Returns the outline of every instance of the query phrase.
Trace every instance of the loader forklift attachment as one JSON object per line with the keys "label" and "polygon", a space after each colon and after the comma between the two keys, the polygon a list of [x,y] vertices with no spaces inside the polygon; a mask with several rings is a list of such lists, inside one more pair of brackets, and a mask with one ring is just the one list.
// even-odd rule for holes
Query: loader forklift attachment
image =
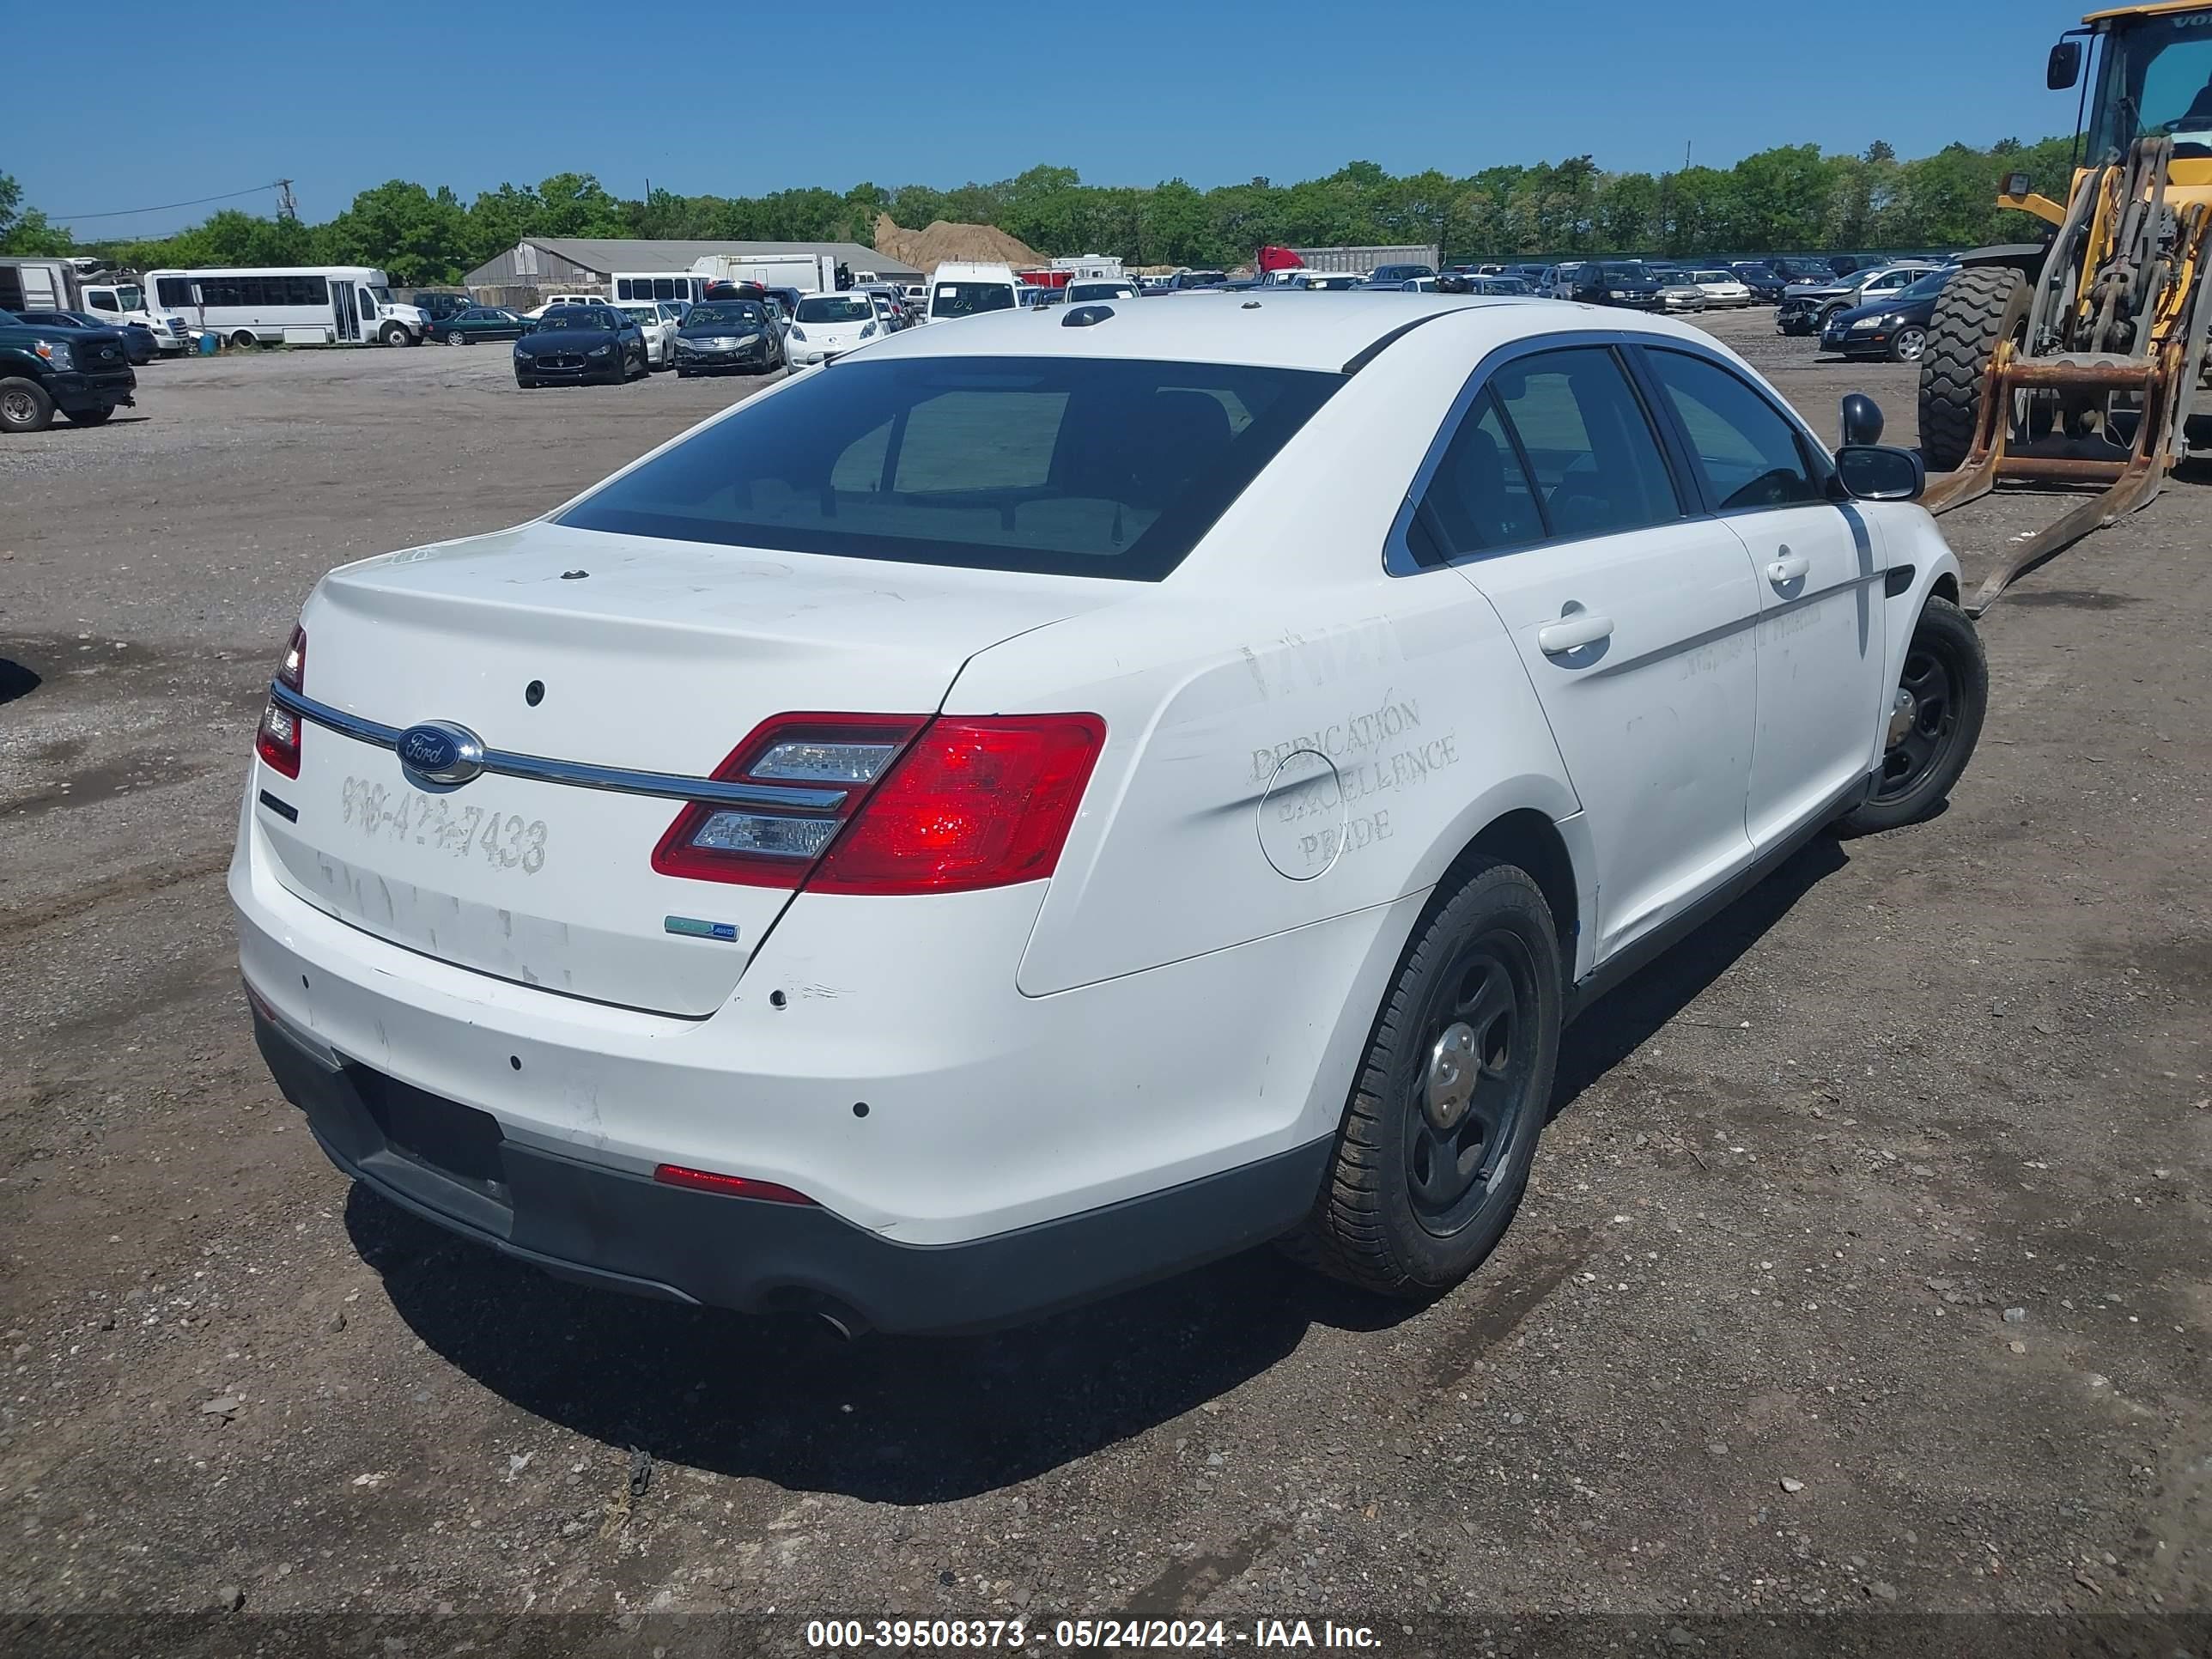
{"label": "loader forklift attachment", "polygon": [[[2016,541],[1966,607],[1979,617],[2015,579],[2087,535],[2148,504],[2185,452],[2185,432],[2205,361],[2204,270],[2212,210],[2202,200],[2168,203],[2174,138],[2154,135],[2081,174],[2022,311],[2014,299],[1980,380],[1972,444],[1957,471],[1931,477],[1922,503],[1939,514],[1987,495],[2001,483],[2100,490],[2048,526]],[[2004,291],[1995,276],[1978,292],[1984,319],[1996,314],[1985,295]]]}

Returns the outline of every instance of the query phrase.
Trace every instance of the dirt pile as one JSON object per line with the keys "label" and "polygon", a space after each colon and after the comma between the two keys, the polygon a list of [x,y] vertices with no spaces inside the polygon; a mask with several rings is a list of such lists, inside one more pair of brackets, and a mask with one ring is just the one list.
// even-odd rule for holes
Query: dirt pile
{"label": "dirt pile", "polygon": [[886,213],[877,219],[873,239],[876,250],[928,273],[945,261],[1003,263],[1018,269],[1043,267],[1048,258],[1006,232],[987,225],[936,221],[921,231],[904,230]]}

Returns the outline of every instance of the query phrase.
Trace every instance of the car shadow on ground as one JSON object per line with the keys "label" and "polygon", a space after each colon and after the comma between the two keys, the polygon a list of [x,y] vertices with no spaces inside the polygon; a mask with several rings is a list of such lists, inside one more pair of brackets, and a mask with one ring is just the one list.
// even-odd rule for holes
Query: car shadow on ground
{"label": "car shadow on ground", "polygon": [[[1296,1349],[1310,1328],[1386,1330],[1418,1310],[1361,1295],[1294,1266],[1268,1249],[1251,1252],[1016,1329],[962,1337],[844,1341],[821,1324],[671,1306],[565,1283],[453,1236],[355,1186],[344,1220],[361,1257],[380,1273],[394,1309],[428,1346],[483,1386],[524,1409],[616,1449],[635,1447],[676,1463],[875,1501],[917,1504],[950,1500],[1012,1485],[1181,1417],[1265,1370]],[[1699,994],[1816,884],[1846,863],[1838,844],[1820,837],[1662,959],[1592,1006],[1563,1045],[1553,1115]]]}
{"label": "car shadow on ground", "polygon": [[1820,881],[1845,867],[1849,861],[1843,845],[1832,834],[1819,835],[1728,908],[1598,1000],[1570,1027],[1562,1041],[1550,1115],[1554,1118],[1698,998]]}
{"label": "car shadow on ground", "polygon": [[659,1459],[732,1475],[757,1476],[795,1491],[836,1492],[870,1501],[919,1504],[957,1499],[1019,1482],[1194,1411],[1291,1354],[1310,1327],[1385,1329],[1418,1310],[1362,1296],[1296,1267],[1267,1249],[1255,1251],[1024,1327],[969,1337],[839,1339],[825,1326],[798,1318],[757,1318],[651,1302],[564,1283],[444,1232],[356,1185],[344,1213],[349,1233],[408,1326],[435,1352],[514,1405],[617,1449],[640,1447]]}

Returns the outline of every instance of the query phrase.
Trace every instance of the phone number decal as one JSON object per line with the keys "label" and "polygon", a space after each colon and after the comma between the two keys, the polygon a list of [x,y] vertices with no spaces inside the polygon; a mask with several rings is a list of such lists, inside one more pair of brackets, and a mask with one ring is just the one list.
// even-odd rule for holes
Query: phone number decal
{"label": "phone number decal", "polygon": [[495,868],[517,869],[532,875],[544,866],[548,830],[544,821],[488,811],[480,805],[457,805],[447,797],[434,796],[348,776],[342,788],[342,821],[370,839],[413,842],[463,858],[478,855]]}

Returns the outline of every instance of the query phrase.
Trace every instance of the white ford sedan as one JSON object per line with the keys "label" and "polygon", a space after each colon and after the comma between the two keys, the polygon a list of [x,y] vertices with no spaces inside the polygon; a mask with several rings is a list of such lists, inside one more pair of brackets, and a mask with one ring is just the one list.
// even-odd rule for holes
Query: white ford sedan
{"label": "white ford sedan", "polygon": [[1820,831],[1895,826],[1928,813],[1961,774],[1982,721],[1987,672],[1911,453],[1866,445],[1831,453],[1754,373],[1704,334],[1660,319],[1552,302],[1387,294],[1345,307],[1235,295],[999,314],[901,335],[742,403],[530,525],[348,565],[316,586],[270,689],[229,877],[258,1039],[278,1082],[342,1170],[438,1224],[565,1275],[661,1297],[903,1331],[988,1326],[1286,1236],[1333,1272],[1387,1295],[1435,1295],[1474,1269],[1504,1231],[1528,1176],[1567,1022],[1595,996]]}

